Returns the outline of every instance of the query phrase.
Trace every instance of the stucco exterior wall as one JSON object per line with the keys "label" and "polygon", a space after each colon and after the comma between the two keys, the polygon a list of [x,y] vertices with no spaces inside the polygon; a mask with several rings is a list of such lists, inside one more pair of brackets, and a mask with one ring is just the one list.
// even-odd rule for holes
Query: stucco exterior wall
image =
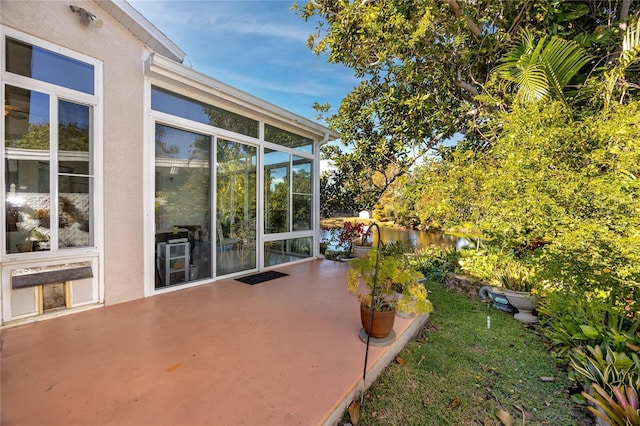
{"label": "stucco exterior wall", "polygon": [[69,9],[70,3],[65,1],[14,1],[0,0],[0,22],[4,25],[103,61],[104,65],[103,96],[104,117],[103,140],[103,169],[94,172],[103,176],[103,187],[95,189],[104,193],[104,283],[106,304],[113,304],[144,297],[143,269],[143,159],[143,63],[144,45],[95,3],[84,1],[74,1],[73,5],[81,7],[93,13],[105,23],[102,28],[81,25],[78,15]]}

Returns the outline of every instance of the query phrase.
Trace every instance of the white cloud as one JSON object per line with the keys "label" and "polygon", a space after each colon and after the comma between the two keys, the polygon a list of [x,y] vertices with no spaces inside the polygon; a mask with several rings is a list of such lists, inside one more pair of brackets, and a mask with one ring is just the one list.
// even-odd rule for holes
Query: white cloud
{"label": "white cloud", "polygon": [[216,32],[231,33],[235,33],[247,35],[273,37],[291,39],[305,43],[311,32],[303,28],[292,25],[281,25],[269,23],[261,23],[256,19],[246,20],[248,19],[236,20],[232,20],[219,17],[213,17],[210,22],[215,28]]}
{"label": "white cloud", "polygon": [[334,94],[341,92],[340,88],[335,86],[331,81],[323,82],[318,79],[311,79],[301,75],[299,79],[293,78],[286,78],[281,80],[269,79],[251,74],[241,74],[234,71],[218,67],[210,66],[205,66],[204,68],[197,70],[216,79],[228,84],[232,84],[239,87],[248,87],[259,88],[265,91],[275,91],[279,92],[303,95],[317,95],[330,93]]}

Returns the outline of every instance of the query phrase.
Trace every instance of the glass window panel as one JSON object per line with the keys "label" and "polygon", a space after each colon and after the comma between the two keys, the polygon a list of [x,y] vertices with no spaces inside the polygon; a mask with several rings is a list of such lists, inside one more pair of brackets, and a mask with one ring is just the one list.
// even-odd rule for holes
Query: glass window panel
{"label": "glass window panel", "polygon": [[290,165],[290,155],[281,152],[268,149],[265,149],[264,167],[265,185],[264,189],[265,195],[265,216],[264,221],[265,233],[269,234],[286,232],[290,232],[290,179],[289,175]]}
{"label": "glass window panel", "polygon": [[94,95],[94,66],[48,50],[6,37],[6,69],[10,72],[42,81]]}
{"label": "glass window panel", "polygon": [[258,122],[247,118],[238,114],[233,113],[217,107],[207,105],[205,108],[206,114],[210,117],[208,124],[217,127],[256,138],[258,138]]}
{"label": "glass window panel", "polygon": [[156,209],[155,213],[156,233],[156,287],[158,288],[211,277],[211,256],[210,227],[211,219],[210,208],[211,202],[210,179],[211,137],[162,125],[156,123],[155,132],[155,167]]}
{"label": "glass window panel", "polygon": [[310,257],[312,254],[313,241],[313,237],[303,237],[301,238],[297,238],[290,240],[290,246],[289,250],[291,256],[294,256],[299,259],[304,258]]}
{"label": "glass window panel", "polygon": [[256,236],[257,166],[257,148],[236,142],[222,139],[218,139],[217,146],[217,162],[216,173],[217,195],[216,201],[217,205],[216,215],[217,275],[222,275],[256,268]]}
{"label": "glass window panel", "polygon": [[49,182],[50,150],[49,95],[6,85],[4,106],[5,132],[5,147],[6,219],[6,252],[11,253],[49,249],[50,227],[50,186]]}
{"label": "glass window panel", "polygon": [[292,170],[292,202],[293,222],[294,230],[312,230],[312,162],[311,160],[294,156]]}
{"label": "glass window panel", "polygon": [[265,147],[264,153],[264,157],[265,165],[289,165],[290,159],[290,154],[280,151],[272,150]]}
{"label": "glass window panel", "polygon": [[90,109],[88,106],[76,104],[64,101],[59,101],[58,147],[59,151],[59,173],[90,175],[90,142],[89,131]]}
{"label": "glass window panel", "polygon": [[312,194],[312,160],[302,158],[294,156],[292,169],[293,187],[292,189],[293,193],[304,194]]}
{"label": "glass window panel", "polygon": [[87,247],[93,244],[91,231],[90,190],[90,177],[68,176],[59,176],[59,182],[58,213],[59,232],[58,244],[60,248],[81,247]]}
{"label": "glass window panel", "polygon": [[309,195],[304,195],[294,194],[292,197],[293,222],[294,230],[312,230],[312,197]]}
{"label": "glass window panel", "polygon": [[159,111],[195,121],[256,138],[258,137],[258,122],[238,114],[216,107],[202,103],[197,101],[156,87],[152,87],[151,104],[153,109]]}
{"label": "glass window panel", "polygon": [[278,128],[265,123],[265,140],[274,143],[308,153],[313,153],[313,140]]}
{"label": "glass window panel", "polygon": [[60,100],[58,104],[58,231],[58,244],[60,248],[79,247],[87,247],[93,245],[91,229],[92,207],[90,192],[92,179],[90,172],[90,135],[89,131],[90,107]]}
{"label": "glass window panel", "polygon": [[48,151],[50,146],[49,139],[49,95],[37,92],[10,86],[6,86],[4,107],[5,125],[5,146],[13,148]]}
{"label": "glass window panel", "polygon": [[304,237],[286,240],[268,241],[264,242],[265,262],[265,266],[273,266],[281,264],[312,257],[313,237]]}

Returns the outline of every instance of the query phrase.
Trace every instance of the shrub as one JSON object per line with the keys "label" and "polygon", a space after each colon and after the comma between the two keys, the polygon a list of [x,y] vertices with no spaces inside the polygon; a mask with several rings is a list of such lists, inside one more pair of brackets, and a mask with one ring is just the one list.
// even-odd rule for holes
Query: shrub
{"label": "shrub", "polygon": [[424,248],[419,249],[415,251],[415,255],[411,258],[410,262],[424,275],[427,280],[437,282],[444,282],[447,273],[451,271],[455,266],[459,257],[459,253],[454,249],[446,249],[435,245],[431,245]]}
{"label": "shrub", "polygon": [[566,357],[572,349],[585,346],[610,346],[614,351],[627,353],[632,351],[629,345],[640,347],[640,336],[637,332],[640,328],[640,316],[614,304],[608,298],[589,293],[579,293],[566,289],[556,289],[546,294],[539,307],[539,318],[543,333],[552,342],[554,351],[562,357]]}

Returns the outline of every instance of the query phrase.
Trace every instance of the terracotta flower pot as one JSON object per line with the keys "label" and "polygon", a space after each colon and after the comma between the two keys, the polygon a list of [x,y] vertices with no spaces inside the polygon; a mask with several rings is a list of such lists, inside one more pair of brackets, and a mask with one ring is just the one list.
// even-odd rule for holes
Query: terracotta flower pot
{"label": "terracotta flower pot", "polygon": [[521,292],[504,289],[504,294],[511,305],[517,309],[518,309],[518,313],[514,317],[514,318],[527,323],[533,323],[537,322],[537,318],[531,312],[536,309],[538,301],[537,297],[533,296],[528,292]]}
{"label": "terracotta flower pot", "polygon": [[33,246],[31,242],[27,243],[22,243],[16,244],[17,251],[22,253],[25,252],[31,252],[33,248]]}
{"label": "terracotta flower pot", "polygon": [[[373,311],[361,304],[360,309],[362,326],[368,335],[375,338],[383,338],[388,336],[393,328],[396,311],[395,309],[388,311]],[[370,328],[372,313],[373,315],[373,323]]]}

